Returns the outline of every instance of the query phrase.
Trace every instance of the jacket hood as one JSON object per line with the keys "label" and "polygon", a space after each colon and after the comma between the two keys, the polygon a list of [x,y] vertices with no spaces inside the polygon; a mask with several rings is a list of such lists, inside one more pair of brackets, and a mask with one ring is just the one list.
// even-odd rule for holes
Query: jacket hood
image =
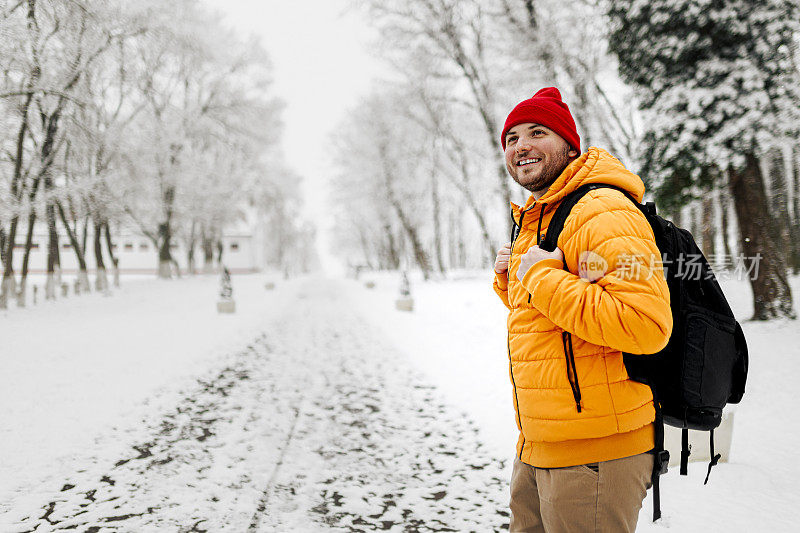
{"label": "jacket hood", "polygon": [[580,186],[591,183],[601,183],[617,186],[626,190],[639,202],[641,202],[645,191],[644,183],[639,176],[626,169],[621,162],[605,150],[597,147],[590,147],[587,152],[572,161],[538,201],[531,195],[523,209],[527,210],[536,204],[540,205],[545,203],[549,206],[555,205],[562,199]]}

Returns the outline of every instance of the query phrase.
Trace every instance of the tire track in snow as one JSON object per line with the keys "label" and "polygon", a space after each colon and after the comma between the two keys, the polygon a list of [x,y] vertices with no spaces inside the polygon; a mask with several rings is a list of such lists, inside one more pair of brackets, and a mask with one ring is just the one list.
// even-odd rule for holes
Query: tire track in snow
{"label": "tire track in snow", "polygon": [[257,509],[252,518],[247,532],[253,532],[257,531],[261,515],[266,511],[270,493],[284,460],[285,455],[292,441],[298,421],[301,415],[301,409],[297,408],[288,434],[286,439],[282,446],[281,453],[277,461],[261,498],[258,503]]}

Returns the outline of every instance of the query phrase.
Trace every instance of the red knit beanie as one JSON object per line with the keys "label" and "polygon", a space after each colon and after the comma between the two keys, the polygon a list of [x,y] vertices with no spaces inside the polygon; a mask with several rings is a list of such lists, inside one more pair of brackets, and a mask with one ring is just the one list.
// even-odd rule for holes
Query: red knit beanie
{"label": "red knit beanie", "polygon": [[523,101],[516,106],[507,117],[501,136],[501,143],[504,151],[506,147],[506,135],[509,130],[518,124],[527,123],[535,123],[546,127],[552,130],[564,139],[569,145],[580,153],[580,138],[577,132],[575,123],[567,105],[562,101],[560,92],[554,87],[549,87],[539,90],[532,98]]}

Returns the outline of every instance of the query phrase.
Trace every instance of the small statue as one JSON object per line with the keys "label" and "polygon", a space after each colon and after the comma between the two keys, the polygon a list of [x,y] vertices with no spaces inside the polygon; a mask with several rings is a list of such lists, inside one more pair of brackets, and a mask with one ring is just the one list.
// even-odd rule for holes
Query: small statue
{"label": "small statue", "polygon": [[406,271],[403,271],[402,276],[400,287],[400,295],[403,297],[408,297],[411,295],[410,290],[410,283]]}
{"label": "small statue", "polygon": [[230,273],[227,268],[223,266],[221,274],[220,285],[220,299],[217,303],[217,309],[219,313],[235,313],[235,302],[232,296],[232,286]]}
{"label": "small statue", "polygon": [[232,288],[231,277],[227,267],[223,267],[221,275],[221,281],[220,298],[223,300],[232,300]]}
{"label": "small statue", "polygon": [[403,311],[412,312],[414,307],[414,301],[411,295],[410,284],[406,271],[403,271],[399,291],[399,296],[396,301],[396,309]]}

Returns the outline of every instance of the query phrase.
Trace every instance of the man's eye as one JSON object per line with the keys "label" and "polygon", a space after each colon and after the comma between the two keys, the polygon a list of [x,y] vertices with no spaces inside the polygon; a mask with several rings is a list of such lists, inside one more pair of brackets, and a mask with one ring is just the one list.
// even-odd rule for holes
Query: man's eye
{"label": "man's eye", "polygon": [[515,137],[511,137],[507,139],[507,144],[510,144],[516,141],[518,139]]}
{"label": "man's eye", "polygon": [[544,134],[545,132],[542,130],[535,130],[531,133],[534,135]]}

